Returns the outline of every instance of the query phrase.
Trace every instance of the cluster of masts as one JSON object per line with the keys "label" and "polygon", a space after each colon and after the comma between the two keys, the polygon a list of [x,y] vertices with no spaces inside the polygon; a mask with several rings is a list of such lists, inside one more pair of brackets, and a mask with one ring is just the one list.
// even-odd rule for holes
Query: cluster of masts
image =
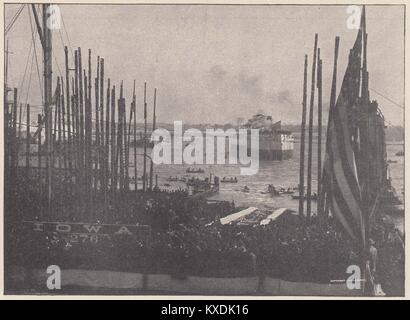
{"label": "cluster of masts", "polygon": [[[302,113],[301,134],[300,157],[299,195],[299,213],[302,217],[304,214],[304,201],[307,201],[306,215],[309,219],[312,214],[311,202],[312,202],[312,163],[313,127],[313,121],[315,94],[316,88],[318,91],[318,123],[317,160],[317,182],[317,193],[320,198],[321,194],[321,166],[322,122],[322,61],[320,57],[320,48],[318,48],[318,34],[315,34],[312,69],[311,89],[309,111],[308,134],[308,148],[307,185],[306,196],[305,192],[305,133],[307,109],[307,78],[308,56],[305,54],[304,65],[304,71]],[[338,47],[339,38],[336,38],[336,46]]]}
{"label": "cluster of masts", "polygon": [[[28,177],[33,168],[30,156],[33,138],[38,147],[36,166],[42,194],[48,199],[50,211],[52,206],[53,194],[56,184],[63,185],[67,192],[87,201],[97,193],[105,196],[109,193],[120,191],[130,191],[133,183],[135,192],[144,192],[153,190],[153,161],[147,153],[147,86],[144,82],[144,146],[142,177],[142,188],[138,189],[137,168],[137,123],[135,81],[128,116],[126,110],[126,102],[123,92],[123,81],[119,87],[119,97],[116,96],[116,87],[111,85],[110,77],[105,81],[103,58],[97,56],[96,75],[92,81],[92,59],[91,50],[88,50],[88,71],[83,65],[81,47],[74,51],[74,69],[69,69],[68,48],[65,46],[65,78],[57,76],[54,96],[45,106],[44,115],[39,114],[37,131],[31,137],[30,130],[30,104],[26,105],[27,134],[26,139],[26,167]],[[25,168],[19,168],[19,147],[23,144],[17,140],[21,131],[21,104],[20,108],[20,122],[17,127],[18,110],[17,101],[17,87],[13,91],[13,103],[7,104],[5,109],[7,148],[7,170],[10,174],[10,178],[17,177],[18,171]],[[156,129],[156,101],[157,89],[154,90],[152,130]],[[130,167],[134,167],[135,179],[130,179]],[[147,158],[149,162],[149,180],[147,174]],[[70,70],[75,74],[70,77]],[[92,83],[94,83],[94,98],[93,93]],[[45,141],[42,140],[43,129]]]}
{"label": "cluster of masts", "polygon": [[[131,138],[133,136],[134,158],[134,166],[137,171],[137,137],[135,81],[128,120],[126,112],[126,103],[123,93],[123,85],[121,81],[118,100],[116,100],[116,90],[115,86],[110,87],[110,78],[107,79],[107,88],[104,90],[104,59],[97,56],[97,74],[94,79],[95,83],[95,102],[93,107],[92,98],[91,69],[91,50],[88,51],[88,77],[85,69],[82,69],[81,51],[79,47],[74,53],[75,61],[75,76],[71,80],[71,97],[67,71],[65,87],[66,101],[70,101],[72,119],[70,124],[70,109],[67,107],[67,121],[64,120],[64,87],[62,79],[57,81],[55,122],[54,131],[58,133],[58,141],[62,141],[66,148],[73,148],[76,158],[72,159],[69,151],[64,159],[67,163],[68,172],[72,166],[83,173],[79,179],[83,178],[87,188],[121,190],[129,190],[129,177]],[[144,82],[144,161],[143,176],[146,176],[147,144],[147,86]],[[152,189],[152,160],[151,162],[150,185],[146,185],[147,179],[143,179],[143,190]],[[153,119],[152,127],[155,131],[156,88],[154,92]],[[61,130],[60,126],[67,127],[67,145],[66,143],[65,130]],[[92,122],[96,123],[94,133],[93,132]],[[68,54],[65,47],[66,61]],[[68,63],[65,67],[68,71]]]}

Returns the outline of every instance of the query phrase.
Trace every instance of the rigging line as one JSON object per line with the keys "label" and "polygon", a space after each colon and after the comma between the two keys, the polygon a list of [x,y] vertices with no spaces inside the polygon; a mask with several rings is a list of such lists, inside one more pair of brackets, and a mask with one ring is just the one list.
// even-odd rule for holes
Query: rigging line
{"label": "rigging line", "polygon": [[14,24],[17,20],[25,6],[25,4],[22,4],[15,15],[13,17],[8,25],[5,30],[5,34],[4,32],[5,36],[10,30],[13,26]]}
{"label": "rigging line", "polygon": [[[23,122],[23,121],[21,122],[17,121],[16,124],[18,127],[19,125],[27,127],[27,121]],[[38,124],[34,123],[33,124],[30,120],[30,127],[33,128],[39,128]],[[68,133],[68,129],[66,129],[62,128],[61,131],[64,132]],[[96,134],[94,131],[92,134],[93,138],[94,136],[95,138]],[[40,125],[41,128],[45,127],[42,125]],[[53,127],[52,131],[55,132],[54,128]],[[31,109],[31,104],[30,107]]]}
{"label": "rigging line", "polygon": [[33,29],[31,14],[29,10],[29,15],[30,25],[32,33],[32,38],[35,56],[37,73],[38,76],[39,86],[41,94],[42,103],[44,104],[43,88],[42,87],[41,74],[39,68],[38,60],[35,42],[36,37],[37,33],[34,32],[34,27]]}
{"label": "rigging line", "polygon": [[397,103],[391,99],[387,97],[379,92],[372,88],[369,88],[369,89],[382,97],[396,106],[402,109],[403,109],[405,108],[401,105]]}
{"label": "rigging line", "polygon": [[20,84],[19,88],[21,88],[19,91],[17,102],[18,104],[20,101],[21,95],[23,91],[23,87],[25,80],[26,75],[28,66],[30,59],[30,57],[32,61],[32,56],[34,56],[34,50],[32,53],[32,48],[33,44],[34,43],[30,42],[30,46],[24,71],[22,80]]}
{"label": "rigging line", "polygon": [[385,119],[384,118],[384,122],[385,122],[389,125],[393,127],[394,127],[398,126],[396,125]]}
{"label": "rigging line", "polygon": [[385,119],[384,118],[384,122],[385,122],[391,126],[393,126],[392,123]]}
{"label": "rigging line", "polygon": [[33,107],[35,109],[36,108],[41,110],[44,106],[42,105],[34,105],[30,104],[30,108],[32,109]]}
{"label": "rigging line", "polygon": [[[62,45],[63,51],[65,47],[65,43],[61,32],[61,27],[59,30],[60,40]],[[66,46],[69,47],[70,51],[73,56],[73,60],[74,59],[74,55],[73,55],[71,46],[69,45]],[[61,73],[61,69],[60,71],[60,75],[63,77]]]}
{"label": "rigging line", "polygon": [[51,53],[53,53],[53,57],[55,62],[57,66],[57,68],[61,77],[63,76],[62,73],[62,72],[59,65],[56,57],[54,51]]}
{"label": "rigging line", "polygon": [[72,57],[73,61],[74,59],[74,54],[72,48],[72,47],[69,36],[68,35],[67,29],[65,23],[62,13],[60,11],[60,16],[63,23],[64,30],[66,35],[67,41],[69,45],[70,50]]}
{"label": "rigging line", "polygon": [[[63,38],[64,38],[61,31],[62,28],[59,28],[59,30],[60,40],[63,48],[63,50],[65,46],[65,42]],[[67,45],[67,49],[68,47],[70,51],[73,56],[73,60],[74,59],[74,55],[73,55],[71,46],[68,43]]]}
{"label": "rigging line", "polygon": [[[53,57],[57,66],[58,69],[61,77],[63,77],[63,75],[61,69],[59,65],[54,51],[52,51]],[[57,31],[59,31],[60,39],[62,46],[63,50],[64,48],[64,42],[61,32],[61,28]],[[61,12],[60,15],[61,17]]]}
{"label": "rigging line", "polygon": [[[23,120],[21,123],[17,121],[16,124],[17,126],[21,125],[23,127],[27,127],[27,122],[23,122]],[[33,128],[39,128],[38,124],[32,123],[30,120],[30,127]],[[68,129],[66,129],[62,128],[61,131],[62,132],[68,133]],[[91,135],[92,137],[96,137],[97,135],[94,131]],[[134,136],[131,134],[125,134],[128,135],[130,137]],[[75,134],[72,134],[71,130],[70,132],[72,136],[75,136]],[[44,125],[40,125],[40,127],[44,128]],[[55,132],[56,132],[53,127],[52,131]],[[139,154],[137,155],[141,155],[143,154]],[[92,147],[95,148],[95,146]],[[131,141],[133,141],[132,139]],[[31,105],[30,106],[31,108]]]}
{"label": "rigging line", "polygon": [[10,20],[9,24],[5,27],[5,34],[9,31],[11,27],[14,23],[15,22],[17,17],[19,14],[22,7],[23,6],[20,6],[17,11],[12,17]]}
{"label": "rigging line", "polygon": [[[65,46],[65,45],[63,37],[61,31],[61,27],[59,30],[60,40],[62,45],[63,51]],[[71,46],[70,49],[71,51]]]}
{"label": "rigging line", "polygon": [[27,104],[28,103],[28,99],[31,85],[32,71],[34,63],[34,55],[33,53],[31,64],[29,76],[28,85],[27,90],[25,103]]}

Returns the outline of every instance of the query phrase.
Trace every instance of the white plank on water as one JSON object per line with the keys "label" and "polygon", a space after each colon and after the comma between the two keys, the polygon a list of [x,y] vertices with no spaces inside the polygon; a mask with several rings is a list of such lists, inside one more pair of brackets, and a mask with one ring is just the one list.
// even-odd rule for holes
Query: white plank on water
{"label": "white plank on water", "polygon": [[278,209],[277,209],[271,214],[265,218],[266,219],[261,220],[260,225],[266,225],[270,223],[270,222],[275,220],[289,209],[285,208],[280,208]]}
{"label": "white plank on water", "polygon": [[251,214],[257,210],[259,209],[255,207],[250,207],[246,209],[241,211],[227,216],[220,219],[221,224],[224,225],[232,222]]}

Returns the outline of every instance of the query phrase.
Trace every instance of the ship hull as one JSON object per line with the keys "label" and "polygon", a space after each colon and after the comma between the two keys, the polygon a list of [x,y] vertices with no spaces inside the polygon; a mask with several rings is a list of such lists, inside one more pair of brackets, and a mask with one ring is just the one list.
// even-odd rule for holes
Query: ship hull
{"label": "ship hull", "polygon": [[292,158],[293,154],[293,150],[260,150],[259,153],[259,159],[262,160],[287,160]]}
{"label": "ship hull", "polygon": [[[259,160],[268,161],[279,161],[291,159],[293,156],[293,150],[272,150],[260,149],[259,152]],[[248,150],[248,154],[251,154],[251,150],[249,148]]]}

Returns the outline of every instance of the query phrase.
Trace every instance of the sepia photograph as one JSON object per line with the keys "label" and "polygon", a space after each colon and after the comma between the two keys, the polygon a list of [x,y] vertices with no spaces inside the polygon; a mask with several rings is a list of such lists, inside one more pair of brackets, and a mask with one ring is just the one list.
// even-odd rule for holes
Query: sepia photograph
{"label": "sepia photograph", "polygon": [[[3,108],[3,271],[5,296],[187,296],[316,297],[405,297],[405,240],[404,177],[405,33],[406,5],[252,4],[10,3],[3,4],[4,103]],[[171,303],[161,314],[174,314]]]}

